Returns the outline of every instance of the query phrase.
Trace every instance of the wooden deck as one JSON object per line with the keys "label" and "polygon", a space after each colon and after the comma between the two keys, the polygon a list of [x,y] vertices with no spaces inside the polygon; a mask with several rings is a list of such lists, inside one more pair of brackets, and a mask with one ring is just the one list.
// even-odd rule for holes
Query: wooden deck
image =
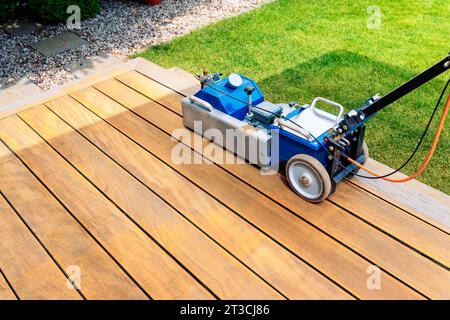
{"label": "wooden deck", "polygon": [[[182,127],[180,98],[197,90],[197,84],[190,75],[179,69],[166,70],[139,58],[110,71],[48,94],[37,101],[21,102],[0,110],[0,299],[348,299],[450,299],[450,197],[415,181],[402,186],[356,180],[341,183],[333,197],[317,206],[304,202],[289,189],[281,175],[265,176],[248,164],[223,164],[205,154],[206,164],[178,165],[171,162],[171,152],[177,141],[171,138],[172,131]],[[380,288],[371,287],[373,265],[380,267]],[[209,142],[196,137],[200,146],[214,148]],[[387,168],[371,159],[370,165],[380,170]],[[68,277],[75,283],[80,280],[80,288],[72,289]],[[193,152],[190,157],[200,157]]]}

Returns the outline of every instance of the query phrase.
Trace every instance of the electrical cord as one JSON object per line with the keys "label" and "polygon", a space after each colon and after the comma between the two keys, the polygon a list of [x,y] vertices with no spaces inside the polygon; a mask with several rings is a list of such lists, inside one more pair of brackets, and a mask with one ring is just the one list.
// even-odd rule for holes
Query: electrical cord
{"label": "electrical cord", "polygon": [[[411,175],[404,178],[400,178],[396,179],[383,177],[383,179],[391,182],[395,182],[399,183],[408,181],[414,179],[420,175],[424,171],[431,159],[433,155],[441,134],[445,121],[447,115],[450,108],[450,95],[449,95],[446,102],[443,113],[439,122],[437,130],[431,147],[426,158],[422,164],[416,172]],[[350,158],[348,158],[349,161],[361,169],[366,171],[378,177],[382,177],[379,174],[364,166],[360,164],[354,160]]]}
{"label": "electrical cord", "polygon": [[[410,162],[417,152],[421,145],[430,127],[432,122],[441,102],[444,95],[450,83],[450,79],[449,79],[443,89],[432,113],[425,129],[421,136],[419,141],[414,150],[404,164],[395,170],[387,174],[381,175],[376,174],[372,171],[367,171],[373,175],[375,176],[368,176],[359,174],[349,169],[338,159],[310,132],[305,128],[293,121],[283,116],[280,118],[291,123],[303,130],[307,132],[334,160],[341,168],[354,176],[356,176],[367,179],[383,179],[388,177],[398,172],[403,168]],[[241,103],[248,104],[248,102],[235,97],[228,93],[221,90],[202,80],[197,74],[196,78],[203,84],[215,90],[220,93],[237,101]],[[355,161],[347,156],[343,154],[344,157],[350,162],[354,164],[361,169],[366,171],[368,169],[362,166],[358,166],[359,163]],[[279,115],[266,109],[260,108],[251,104],[252,108],[258,109],[276,116],[279,117]]]}
{"label": "electrical cord", "polygon": [[[408,158],[400,167],[393,171],[387,174],[381,175],[369,176],[359,175],[360,174],[356,175],[363,178],[372,179],[380,179],[388,177],[398,172],[406,166],[413,158],[417,152],[425,138],[440,104],[441,104],[442,99],[449,85],[450,81],[450,79],[449,79],[443,89],[428,122],[426,127],[423,132],[419,141],[416,146],[414,150]],[[348,156],[347,159],[349,159]]]}

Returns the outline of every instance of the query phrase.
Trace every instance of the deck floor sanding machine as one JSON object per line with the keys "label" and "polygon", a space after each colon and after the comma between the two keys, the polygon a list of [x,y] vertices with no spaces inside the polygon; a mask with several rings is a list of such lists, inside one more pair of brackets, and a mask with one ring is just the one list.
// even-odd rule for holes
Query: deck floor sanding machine
{"label": "deck floor sanding machine", "polygon": [[[417,172],[407,178],[395,179],[389,176],[402,169],[411,159],[423,140],[449,83],[444,88],[428,124],[414,152],[404,165],[391,173],[381,175],[366,168],[364,164],[368,158],[368,148],[364,140],[366,123],[379,111],[441,74],[450,68],[450,54],[431,67],[384,96],[376,95],[368,99],[365,104],[344,114],[344,107],[338,103],[318,96],[309,104],[300,105],[294,102],[283,104],[274,104],[266,100],[254,80],[239,74],[233,74],[223,78],[220,73],[210,74],[206,72],[197,76],[201,84],[201,89],[193,95],[182,99],[182,106],[184,125],[259,167],[276,167],[285,174],[291,188],[301,197],[311,202],[320,202],[334,192],[336,184],[342,180],[356,175],[370,179],[380,178],[394,182],[403,182],[417,177],[429,162],[437,144],[450,103],[450,95],[440,120],[434,141],[427,158]],[[336,109],[336,115],[318,108],[319,103],[328,105]],[[213,139],[218,130],[223,135],[224,139]],[[360,169],[370,173],[363,175],[358,173]],[[239,134],[229,134],[233,131]]]}

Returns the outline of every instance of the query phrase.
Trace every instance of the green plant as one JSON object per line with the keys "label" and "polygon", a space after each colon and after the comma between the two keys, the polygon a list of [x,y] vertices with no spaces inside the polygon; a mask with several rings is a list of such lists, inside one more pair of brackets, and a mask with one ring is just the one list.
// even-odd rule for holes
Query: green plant
{"label": "green plant", "polygon": [[41,21],[49,23],[65,22],[71,14],[67,12],[67,8],[72,5],[76,5],[80,8],[81,18],[83,20],[94,16],[98,13],[100,9],[99,0],[30,0],[29,3],[32,11]]}
{"label": "green plant", "polygon": [[10,18],[15,15],[20,4],[18,0],[3,0],[0,4],[0,22],[2,22]]}

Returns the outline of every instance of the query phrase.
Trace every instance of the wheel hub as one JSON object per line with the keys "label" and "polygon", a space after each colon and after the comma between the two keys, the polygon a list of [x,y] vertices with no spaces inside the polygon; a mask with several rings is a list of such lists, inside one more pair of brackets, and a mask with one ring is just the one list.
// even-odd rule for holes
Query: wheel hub
{"label": "wheel hub", "polygon": [[302,161],[296,161],[290,164],[287,174],[288,178],[292,183],[291,186],[295,189],[297,193],[301,195],[307,199],[315,199],[321,196],[323,186],[320,177],[309,164]]}
{"label": "wheel hub", "polygon": [[316,159],[311,156],[304,154],[300,154],[292,157],[288,162],[286,168],[286,175],[288,182],[291,187],[298,195],[307,200],[313,202],[319,202],[325,199],[330,194],[331,188],[331,180],[329,175],[324,166]]}
{"label": "wheel hub", "polygon": [[303,173],[300,178],[300,183],[305,187],[309,187],[312,183],[312,177],[307,173]]}

